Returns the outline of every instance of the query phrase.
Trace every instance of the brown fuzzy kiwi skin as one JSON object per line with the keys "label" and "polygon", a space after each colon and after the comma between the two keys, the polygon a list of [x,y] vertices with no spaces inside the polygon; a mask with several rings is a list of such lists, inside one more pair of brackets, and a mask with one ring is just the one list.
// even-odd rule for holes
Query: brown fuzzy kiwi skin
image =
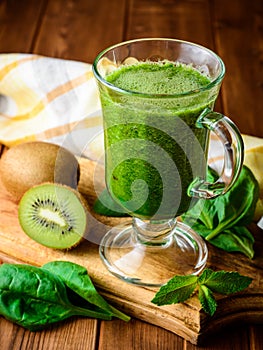
{"label": "brown fuzzy kiwi skin", "polygon": [[[86,213],[86,217],[87,221],[86,225],[86,229],[83,236],[80,239],[80,240],[73,245],[63,249],[61,248],[51,248],[49,249],[64,251],[69,251],[75,248],[85,241],[85,234],[87,233],[88,229],[89,216],[90,208],[87,202],[83,196],[75,189],[74,189],[71,187],[66,185],[54,183],[52,182],[46,182],[33,186],[33,188],[35,188],[39,186],[47,184],[48,185],[55,186],[59,186],[65,188],[69,191],[73,192],[80,202],[84,209]],[[23,229],[22,225],[21,228]],[[37,242],[40,244],[42,243]]]}
{"label": "brown fuzzy kiwi skin", "polygon": [[58,183],[66,185],[76,189],[78,184],[80,171],[78,161],[74,155],[66,149],[55,144],[41,141],[33,141],[20,144],[10,148],[3,155],[0,160],[0,176],[3,184],[7,191],[11,194],[12,198],[15,202],[19,202],[24,193],[29,189],[34,186],[45,182]]}

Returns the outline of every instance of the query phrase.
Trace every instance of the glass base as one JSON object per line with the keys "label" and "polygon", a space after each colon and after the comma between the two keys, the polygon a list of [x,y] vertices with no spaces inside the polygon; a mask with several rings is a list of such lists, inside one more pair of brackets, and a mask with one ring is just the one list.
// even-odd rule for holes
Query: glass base
{"label": "glass base", "polygon": [[181,222],[177,222],[166,240],[156,244],[149,241],[143,241],[139,240],[133,225],[129,222],[128,224],[120,225],[112,228],[102,239],[99,252],[103,262],[111,273],[121,279],[129,283],[142,286],[159,287],[166,283],[170,279],[176,275],[180,275],[197,274],[203,270],[206,264],[208,253],[206,245],[202,238],[193,230]]}

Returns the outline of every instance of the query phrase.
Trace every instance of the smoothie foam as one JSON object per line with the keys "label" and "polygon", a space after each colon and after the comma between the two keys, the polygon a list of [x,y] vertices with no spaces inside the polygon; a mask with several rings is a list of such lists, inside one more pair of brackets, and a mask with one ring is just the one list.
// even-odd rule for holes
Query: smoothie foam
{"label": "smoothie foam", "polygon": [[180,64],[175,64],[167,62],[159,63],[149,63],[140,63],[136,65],[124,66],[108,76],[107,81],[122,89],[147,94],[177,94],[192,91],[206,86],[210,83],[209,79],[191,66]]}

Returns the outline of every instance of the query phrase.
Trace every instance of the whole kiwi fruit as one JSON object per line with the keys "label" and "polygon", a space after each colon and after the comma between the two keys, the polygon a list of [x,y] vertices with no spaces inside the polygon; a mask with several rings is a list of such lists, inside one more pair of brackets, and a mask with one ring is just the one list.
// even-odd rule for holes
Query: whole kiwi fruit
{"label": "whole kiwi fruit", "polygon": [[79,163],[75,156],[68,150],[55,144],[41,141],[33,141],[19,144],[8,149],[3,155],[0,160],[0,174],[2,182],[6,189],[11,195],[14,201],[18,202],[27,190],[36,185],[46,182],[51,182],[64,184],[73,188],[77,188],[79,177]]}
{"label": "whole kiwi fruit", "polygon": [[26,191],[19,203],[18,212],[19,223],[26,234],[35,241],[47,247],[57,249],[67,250],[77,246],[84,238],[88,225],[88,208],[86,202],[76,190],[68,186],[54,183],[44,183],[33,187]]}

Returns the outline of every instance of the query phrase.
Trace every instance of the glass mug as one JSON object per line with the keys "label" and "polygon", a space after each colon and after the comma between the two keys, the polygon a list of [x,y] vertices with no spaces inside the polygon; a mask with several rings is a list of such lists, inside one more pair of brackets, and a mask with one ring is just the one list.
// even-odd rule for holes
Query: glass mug
{"label": "glass mug", "polygon": [[[151,286],[161,286],[176,274],[198,274],[205,266],[208,254],[206,244],[198,234],[177,219],[197,202],[197,198],[210,199],[223,194],[231,188],[240,173],[243,161],[243,143],[239,131],[232,121],[213,109],[225,72],[224,64],[220,58],[210,50],[192,43],[173,39],[147,38],[124,42],[111,47],[100,53],[94,61],[93,70],[99,89],[103,116],[105,151],[105,175],[107,188],[112,197],[133,219],[125,224],[114,227],[105,235],[100,244],[100,255],[107,268],[116,276],[132,284]],[[224,147],[224,163],[221,175],[215,183],[210,183],[206,180],[207,166],[207,158],[210,130],[217,135]],[[182,86],[181,91],[169,92],[171,87],[165,88],[166,80],[172,79],[169,75],[174,74],[173,67],[176,65],[194,75],[196,70],[200,79],[206,79],[204,84],[197,88],[188,87],[183,77],[179,82]],[[161,71],[156,76],[144,72],[136,73],[137,68],[143,64],[150,65],[150,70]],[[127,75],[121,83],[117,83],[122,68]],[[170,73],[160,70],[160,66],[173,66]],[[151,92],[152,80],[156,79],[155,92]],[[162,87],[158,90],[158,84]]]}

